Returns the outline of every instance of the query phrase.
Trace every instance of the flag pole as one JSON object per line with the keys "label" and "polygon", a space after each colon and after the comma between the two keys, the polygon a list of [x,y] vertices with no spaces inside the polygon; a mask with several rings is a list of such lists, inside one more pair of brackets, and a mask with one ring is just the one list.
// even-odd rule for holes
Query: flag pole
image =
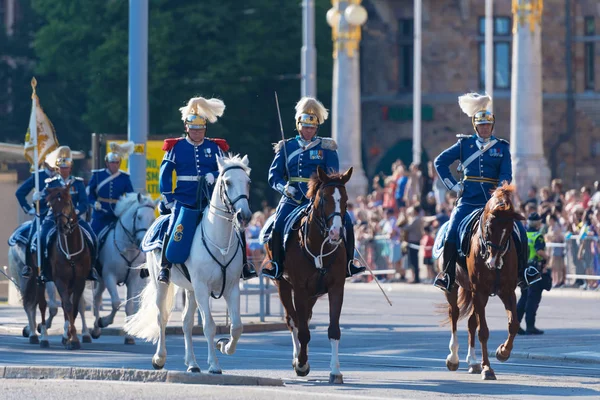
{"label": "flag pole", "polygon": [[[39,156],[38,143],[37,120],[37,99],[36,90],[37,82],[34,76],[31,81],[31,85],[33,90],[32,95],[32,108],[29,125],[30,135],[33,139],[34,151],[34,168],[35,192],[39,194],[40,192],[39,171],[39,162],[38,158]],[[41,276],[41,257],[40,208],[39,199],[35,201],[36,211],[35,217],[36,221],[36,232],[37,241],[36,246],[37,258],[38,276]]]}

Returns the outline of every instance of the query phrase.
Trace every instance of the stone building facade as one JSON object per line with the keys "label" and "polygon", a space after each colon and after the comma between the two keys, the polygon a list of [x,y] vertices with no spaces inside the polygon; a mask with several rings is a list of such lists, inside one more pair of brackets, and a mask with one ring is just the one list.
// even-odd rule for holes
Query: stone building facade
{"label": "stone building facade", "polygon": [[[595,0],[545,0],[542,26],[544,151],[554,178],[563,178],[568,187],[577,187],[599,179],[600,163],[600,4]],[[391,163],[398,158],[409,164],[412,159],[412,84],[413,0],[363,0],[370,16],[363,29],[361,48],[361,69],[363,152],[365,170],[370,177],[381,171],[388,174]],[[460,111],[457,101],[458,95],[471,91],[484,92],[483,59],[485,2],[481,0],[423,0],[422,43],[422,129],[423,161],[430,160],[455,141],[455,134],[473,132],[470,119]],[[511,0],[494,0],[494,45],[495,69],[494,112],[496,116],[495,134],[501,138],[510,139],[512,24]],[[566,20],[566,3],[571,3],[570,25]],[[568,128],[569,112],[572,117],[572,126]],[[569,61],[572,74],[567,75]],[[573,88],[569,92],[568,78]]]}

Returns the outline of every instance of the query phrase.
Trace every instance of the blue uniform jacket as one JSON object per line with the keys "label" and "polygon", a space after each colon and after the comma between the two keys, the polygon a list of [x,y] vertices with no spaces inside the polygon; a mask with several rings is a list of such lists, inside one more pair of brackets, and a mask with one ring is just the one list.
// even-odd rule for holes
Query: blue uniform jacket
{"label": "blue uniform jacket", "polygon": [[[200,145],[194,145],[187,137],[180,140],[172,139],[165,140],[166,151],[161,165],[159,179],[159,188],[168,203],[176,201],[180,204],[184,204],[192,207],[196,205],[197,198],[198,180],[200,177],[210,173],[217,179],[219,174],[216,156],[223,156],[221,149],[217,143],[207,137]],[[177,176],[176,188],[173,190],[172,172],[175,171]]]}
{"label": "blue uniform jacket", "polygon": [[[75,207],[77,215],[81,215],[87,211],[89,205],[84,183],[82,178],[70,176],[65,182],[60,175],[58,175],[52,178],[46,179],[46,188],[65,187],[70,181],[72,184],[70,192],[72,198],[73,206]],[[47,194],[44,188],[43,197]]]}
{"label": "blue uniform jacket", "polygon": [[[35,189],[35,173],[39,174],[39,178],[40,192],[44,189],[46,185],[45,181],[50,177],[50,172],[45,169],[40,169],[34,173],[25,181],[21,185],[17,190],[15,194],[17,199],[23,210],[27,213],[33,206],[27,202],[27,197],[30,192]],[[47,212],[48,208],[47,204],[42,197],[39,204],[40,208],[40,216],[43,218]]]}
{"label": "blue uniform jacket", "polygon": [[[509,143],[505,140],[491,136],[490,140],[496,139],[498,142],[470,163],[464,170],[464,188],[460,203],[478,206],[484,206],[491,196],[491,192],[496,186],[504,181],[512,182],[512,171],[510,149]],[[455,144],[441,153],[434,162],[437,172],[445,186],[450,189],[457,183],[450,171],[450,167],[456,159],[462,163],[480,148],[483,144],[475,134],[469,137],[460,138]]]}
{"label": "blue uniform jacket", "polygon": [[[306,196],[308,189],[308,179],[316,172],[319,165],[326,173],[339,172],[339,162],[336,142],[330,138],[324,138],[315,136],[310,142],[305,142],[299,135],[294,138],[279,142],[275,146],[276,155],[270,167],[268,181],[272,188],[282,194],[287,198],[284,192],[284,187],[289,180],[291,186],[297,189],[295,200],[300,201],[306,200]],[[285,164],[286,162],[285,157],[286,153],[288,158],[287,163],[287,170]],[[286,152],[282,151],[284,144]],[[288,169],[291,176],[287,176]]]}
{"label": "blue uniform jacket", "polygon": [[114,216],[114,208],[119,198],[123,195],[134,191],[129,174],[119,170],[115,174],[111,174],[108,169],[92,170],[92,176],[87,188],[87,192],[89,203],[93,205],[98,200],[102,206],[101,210],[93,209],[93,214],[102,213],[107,215]]}

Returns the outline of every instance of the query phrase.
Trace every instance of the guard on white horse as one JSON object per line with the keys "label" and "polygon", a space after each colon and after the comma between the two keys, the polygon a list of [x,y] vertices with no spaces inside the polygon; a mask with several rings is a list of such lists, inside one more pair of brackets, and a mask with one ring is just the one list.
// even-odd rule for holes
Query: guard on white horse
{"label": "guard on white horse", "polygon": [[200,223],[196,226],[200,214],[199,210],[182,207],[175,226],[176,238],[168,246],[173,245],[173,255],[168,247],[169,256],[178,255],[169,284],[158,283],[156,278],[161,264],[161,250],[153,242],[159,238],[158,219],[145,236],[142,246],[144,250],[154,249],[147,254],[147,266],[151,279],[142,293],[140,310],[126,322],[124,329],[128,334],[157,343],[157,350],[151,361],[155,369],[162,369],[167,361],[165,328],[174,304],[174,284],[185,289],[186,300],[183,315],[183,326],[185,345],[185,363],[188,367],[188,372],[200,372],[193,350],[192,333],[195,311],[198,304],[202,315],[204,334],[207,339],[209,372],[218,374],[222,372],[217,360],[214,339],[217,329],[210,310],[210,296],[217,298],[222,295],[226,300],[231,321],[230,338],[218,340],[217,346],[222,353],[232,355],[243,330],[240,314],[240,300],[239,277],[242,271],[244,251],[239,231],[252,217],[248,202],[250,178],[247,156],[221,157],[216,155],[219,174],[214,184],[215,188]]}
{"label": "guard on white horse", "polygon": [[[156,204],[150,196],[136,193],[128,193],[119,199],[114,208],[114,214],[117,218],[117,222],[108,226],[99,247],[98,265],[101,265],[102,277],[94,289],[94,314],[96,319],[92,333],[92,337],[97,338],[101,335],[101,329],[113,324],[115,315],[121,305],[121,300],[118,293],[117,286],[123,284],[127,285],[127,302],[125,306],[125,310],[127,317],[133,315],[137,309],[138,302],[133,300],[143,290],[143,277],[136,269],[146,261],[141,250],[141,243],[144,236],[155,219],[155,212]],[[112,310],[108,316],[100,318],[99,311],[105,287],[111,295]],[[135,344],[134,339],[126,335],[125,344]]]}

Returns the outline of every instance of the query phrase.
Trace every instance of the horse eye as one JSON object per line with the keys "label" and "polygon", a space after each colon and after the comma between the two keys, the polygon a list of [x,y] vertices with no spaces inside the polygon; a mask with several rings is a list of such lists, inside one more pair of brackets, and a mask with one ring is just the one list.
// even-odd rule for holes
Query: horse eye
{"label": "horse eye", "polygon": [[225,182],[226,186],[230,186],[230,184],[231,184],[229,180],[226,180]]}

